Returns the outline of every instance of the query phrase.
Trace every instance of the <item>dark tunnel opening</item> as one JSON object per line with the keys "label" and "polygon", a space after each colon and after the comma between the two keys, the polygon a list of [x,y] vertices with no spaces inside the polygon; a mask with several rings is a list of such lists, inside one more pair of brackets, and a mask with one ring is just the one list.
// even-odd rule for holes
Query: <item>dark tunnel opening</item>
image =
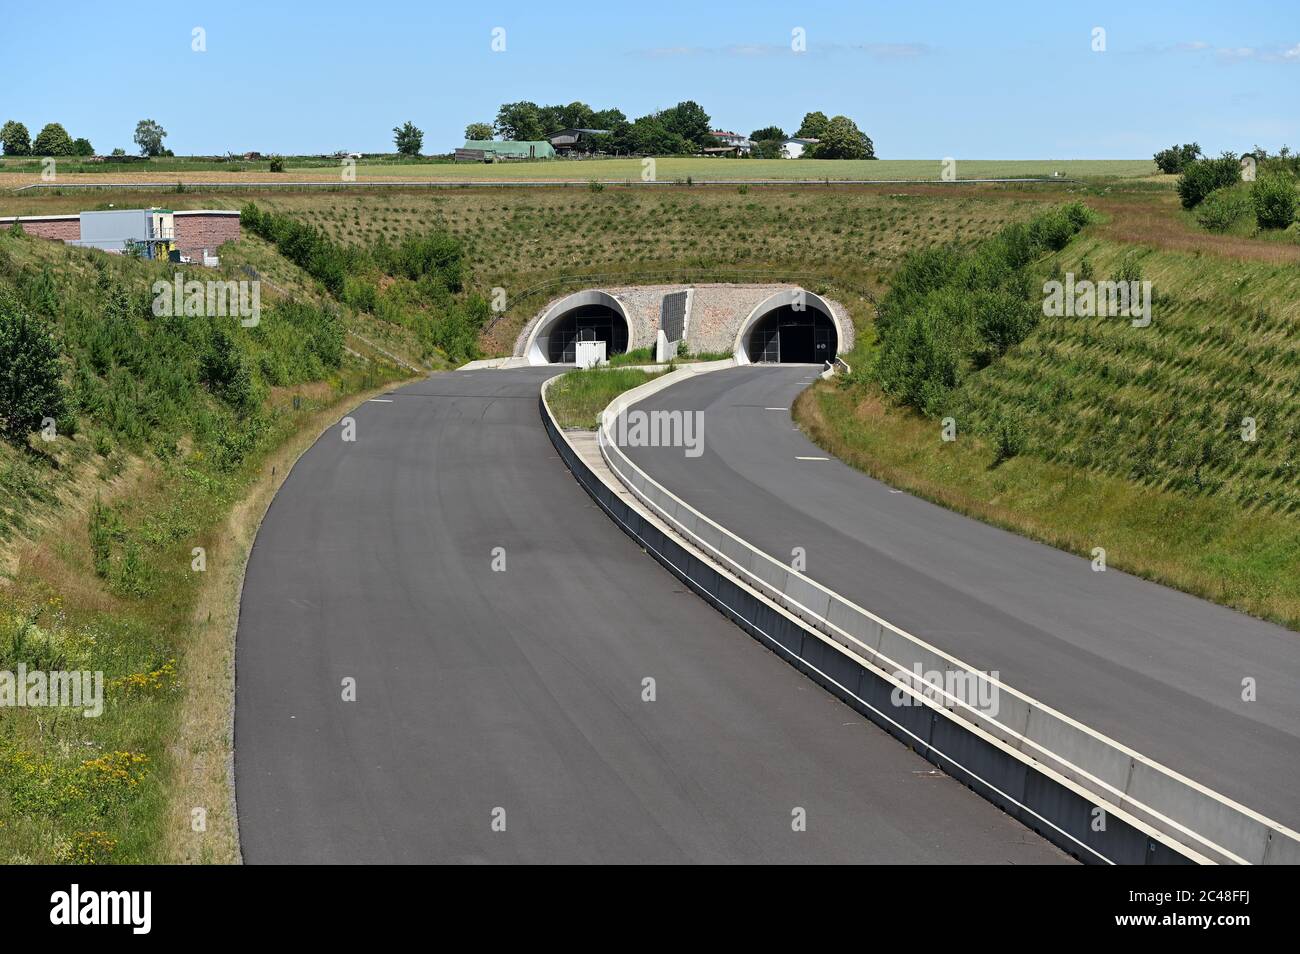
{"label": "dark tunnel opening", "polygon": [[815,308],[796,309],[791,305],[784,305],[766,314],[754,324],[748,336],[747,353],[752,363],[820,363],[834,360],[837,354],[838,338],[835,326],[829,317]]}
{"label": "dark tunnel opening", "polygon": [[549,332],[547,347],[547,360],[553,363],[573,363],[576,359],[576,345],[578,341],[596,340],[606,342],[606,357],[626,352],[628,344],[628,328],[624,319],[617,311],[605,305],[594,304],[576,307],[556,321]]}

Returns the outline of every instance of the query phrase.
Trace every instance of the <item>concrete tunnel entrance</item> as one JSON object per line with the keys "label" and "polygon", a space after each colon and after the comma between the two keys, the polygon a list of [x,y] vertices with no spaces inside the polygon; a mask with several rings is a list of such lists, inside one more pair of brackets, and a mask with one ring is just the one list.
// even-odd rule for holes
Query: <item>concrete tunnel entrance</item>
{"label": "concrete tunnel entrance", "polygon": [[754,309],[737,337],[735,356],[738,363],[816,363],[833,362],[838,354],[841,339],[838,322],[830,308],[819,296],[797,289],[778,293]]}
{"label": "concrete tunnel entrance", "polygon": [[629,346],[630,327],[626,313],[618,300],[605,292],[590,290],[576,293],[558,301],[543,315],[530,335],[525,351],[530,364],[575,363],[578,341],[605,341],[607,357],[626,352]]}
{"label": "concrete tunnel entrance", "polygon": [[581,341],[602,341],[606,343],[606,356],[627,352],[628,338],[628,327],[622,316],[609,307],[602,305],[586,305],[574,309],[561,317],[552,328],[548,337],[547,358],[550,363],[573,363],[576,359],[576,342]]}

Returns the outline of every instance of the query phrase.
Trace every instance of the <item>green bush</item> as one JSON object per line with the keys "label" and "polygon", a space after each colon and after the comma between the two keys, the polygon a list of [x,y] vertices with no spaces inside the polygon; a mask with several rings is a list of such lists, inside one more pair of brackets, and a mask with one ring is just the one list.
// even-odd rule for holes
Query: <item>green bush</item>
{"label": "green bush", "polygon": [[1251,212],[1252,206],[1249,195],[1241,189],[1235,186],[1217,189],[1209,194],[1198,207],[1195,214],[1199,225],[1211,231],[1220,232],[1226,231]]}
{"label": "green bush", "polygon": [[1261,228],[1286,228],[1295,220],[1297,196],[1297,191],[1294,179],[1284,174],[1276,173],[1262,176],[1254,184],[1251,190],[1250,199],[1258,223]]}
{"label": "green bush", "polygon": [[992,429],[995,447],[994,465],[996,466],[1022,453],[1026,448],[1028,440],[1024,422],[1018,414],[1008,412],[1000,414]]}
{"label": "green bush", "polygon": [[879,306],[876,327],[880,345],[871,370],[883,390],[892,397],[927,414],[937,414],[965,373],[991,364],[1026,337],[1036,325],[1041,314],[1032,296],[1034,286],[1028,266],[1043,254],[1060,249],[1091,220],[1089,210],[1078,202],[1042,212],[1027,223],[1010,226],[972,250],[952,245],[909,253],[891,280],[891,289]]}
{"label": "green bush", "polygon": [[1167,174],[1181,173],[1188,165],[1201,157],[1201,151],[1199,145],[1195,143],[1180,145],[1175,145],[1154,154],[1154,161],[1161,172]]}
{"label": "green bush", "polygon": [[1226,152],[1220,157],[1215,159],[1201,159],[1186,165],[1177,183],[1177,190],[1183,207],[1189,209],[1196,207],[1209,195],[1216,190],[1235,184],[1240,178],[1240,166],[1238,157],[1234,153]]}
{"label": "green bush", "polygon": [[0,436],[17,443],[24,441],[27,435],[40,427],[43,417],[59,418],[64,412],[65,403],[59,347],[49,325],[39,317],[30,314],[7,294],[0,291]]}

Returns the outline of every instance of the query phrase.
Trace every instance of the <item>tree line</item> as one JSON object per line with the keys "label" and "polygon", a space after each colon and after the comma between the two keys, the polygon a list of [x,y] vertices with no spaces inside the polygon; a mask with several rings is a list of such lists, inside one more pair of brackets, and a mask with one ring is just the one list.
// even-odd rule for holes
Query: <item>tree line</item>
{"label": "tree line", "polygon": [[[465,127],[465,139],[475,141],[497,138],[510,141],[542,141],[562,129],[570,128],[607,130],[591,137],[594,150],[611,154],[692,154],[722,144],[710,133],[711,118],[698,103],[688,100],[630,121],[619,108],[596,110],[583,102],[541,106],[528,100],[503,104],[492,122],[474,122]],[[840,115],[828,117],[821,110],[807,113],[794,137],[820,140],[803,152],[804,157],[838,159],[876,159],[872,141],[850,118]],[[754,143],[751,155],[758,158],[780,158],[786,134],[778,125],[754,130],[749,137]]]}
{"label": "tree line", "polygon": [[[55,122],[46,124],[33,141],[27,127],[17,120],[8,120],[0,129],[0,143],[6,156],[22,156],[85,157],[97,155],[88,138],[73,139],[62,124]],[[164,148],[161,140],[168,135],[161,125],[151,119],[143,119],[137,123],[134,138],[142,156],[150,157],[174,155],[171,151]],[[125,156],[125,150],[117,148],[111,153],[115,156]]]}

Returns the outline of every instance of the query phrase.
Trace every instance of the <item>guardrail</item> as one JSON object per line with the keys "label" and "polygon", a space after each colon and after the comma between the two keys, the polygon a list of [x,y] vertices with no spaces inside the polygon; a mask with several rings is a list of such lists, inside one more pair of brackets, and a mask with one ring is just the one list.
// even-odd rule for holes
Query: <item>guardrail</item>
{"label": "guardrail", "polygon": [[[1048,827],[1042,832],[1072,852],[1096,855],[1089,860],[1140,862],[1165,855],[1166,847],[1195,862],[1300,864],[1300,834],[1158,763],[968,665],[846,599],[763,552],[685,503],[632,463],[607,432],[610,424],[633,404],[691,372],[673,372],[620,396],[606,410],[597,440],[606,465],[638,500],[690,545],[734,578],[780,607],[825,640],[814,667],[833,684],[827,687],[950,772],[1018,816],[1026,811]],[[1087,809],[1095,805],[1130,822],[1119,839],[1096,830],[1097,815]],[[963,697],[933,685],[926,674],[960,672],[972,691]],[[867,698],[850,688],[855,682],[879,695],[882,685],[916,701],[903,706],[881,698]],[[691,554],[681,560],[696,573],[709,576],[703,559]],[[717,591],[717,580],[693,586]]]}

